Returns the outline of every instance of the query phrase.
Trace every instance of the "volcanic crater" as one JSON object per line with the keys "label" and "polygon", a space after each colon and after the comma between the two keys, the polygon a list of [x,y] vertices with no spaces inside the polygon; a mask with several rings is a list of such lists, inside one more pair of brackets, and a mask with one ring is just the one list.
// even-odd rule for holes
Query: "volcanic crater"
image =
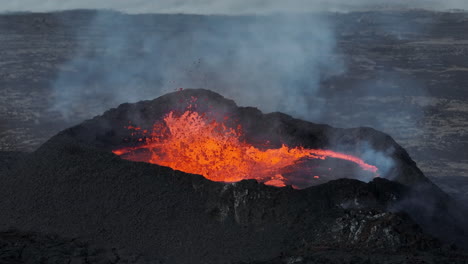
{"label": "volcanic crater", "polygon": [[302,121],[281,113],[264,114],[256,108],[248,107],[238,107],[234,102],[208,90],[198,89],[188,89],[165,95],[152,101],[147,101],[136,104],[125,104],[79,126],[72,128],[72,132],[80,142],[113,152],[129,160],[147,162],[166,166],[189,173],[199,174],[216,181],[234,182],[246,179],[255,179],[260,182],[279,187],[290,185],[296,188],[303,188],[339,178],[356,178],[367,182],[378,176],[407,184],[426,180],[404,149],[399,146],[392,138],[371,128],[339,129],[324,125]]}
{"label": "volcanic crater", "polygon": [[[379,169],[375,166],[367,163],[359,157],[327,149],[312,149],[301,146],[291,147],[282,142],[279,148],[277,143],[283,141],[277,130],[272,129],[267,126],[255,133],[263,133],[266,127],[268,134],[264,137],[275,138],[276,143],[270,143],[270,140],[255,144],[247,142],[252,134],[247,135],[243,131],[243,125],[235,123],[251,123],[255,120],[240,120],[239,115],[236,111],[228,112],[222,111],[221,116],[218,110],[212,107],[209,98],[203,98],[199,103],[198,96],[191,96],[188,101],[186,95],[180,94],[181,98],[179,104],[186,105],[184,112],[171,111],[163,117],[156,116],[157,121],[163,119],[154,123],[152,128],[144,128],[132,125],[127,126],[130,136],[124,139],[125,147],[116,149],[112,152],[128,160],[141,161],[166,166],[189,173],[200,174],[211,180],[226,182],[236,182],[247,179],[254,179],[265,184],[280,187],[290,185],[297,189],[308,187],[317,183],[339,178],[354,178],[369,179],[380,176]],[[391,158],[385,156],[389,163],[393,163]],[[199,104],[208,104],[200,109]],[[276,125],[274,120],[269,126]]]}
{"label": "volcanic crater", "polygon": [[447,243],[466,244],[466,213],[459,210],[457,204],[424,176],[405,150],[388,135],[370,128],[341,129],[300,120],[281,113],[264,114],[256,108],[242,107],[216,93],[201,89],[187,89],[164,95],[154,100],[122,105],[103,114],[59,133],[34,152],[7,162],[0,180],[0,227],[5,229],[11,227],[67,237],[79,237],[105,247],[123,248],[151,259],[169,263],[231,263],[263,261],[286,256],[306,256],[324,248],[384,251],[415,250],[432,251]]}

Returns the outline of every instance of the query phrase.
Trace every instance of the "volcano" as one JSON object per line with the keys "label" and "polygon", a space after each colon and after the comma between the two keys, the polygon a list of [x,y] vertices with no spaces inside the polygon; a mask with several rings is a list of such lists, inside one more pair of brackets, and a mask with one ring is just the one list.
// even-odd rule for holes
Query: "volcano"
{"label": "volcano", "polygon": [[[319,252],[342,252],[346,258],[358,254],[376,253],[370,258],[377,263],[385,259],[398,259],[407,252],[424,252],[418,255],[448,263],[464,259],[459,253],[441,251],[441,246],[454,243],[462,247],[466,241],[466,213],[448,196],[426,178],[403,148],[388,135],[370,128],[341,129],[300,120],[281,113],[264,114],[256,108],[242,107],[216,93],[201,89],[188,89],[164,95],[154,100],[122,105],[90,120],[60,132],[31,154],[1,157],[2,167],[0,181],[0,227],[82,239],[98,246],[122,249],[160,263],[248,263],[297,259],[306,261]],[[331,254],[323,263],[335,258],[337,254]]]}

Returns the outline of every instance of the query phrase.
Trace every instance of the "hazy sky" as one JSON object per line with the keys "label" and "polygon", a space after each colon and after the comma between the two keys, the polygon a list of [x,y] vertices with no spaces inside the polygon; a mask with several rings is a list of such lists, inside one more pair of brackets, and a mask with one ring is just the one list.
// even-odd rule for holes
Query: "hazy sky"
{"label": "hazy sky", "polygon": [[209,14],[217,13],[226,14],[258,13],[279,12],[291,11],[295,12],[300,11],[302,12],[322,10],[345,11],[349,10],[373,8],[377,6],[390,8],[403,6],[417,8],[440,9],[468,9],[468,0],[360,0],[0,0],[0,12],[11,11],[46,11],[72,9],[82,8],[87,9],[112,9],[130,13],[186,13]]}

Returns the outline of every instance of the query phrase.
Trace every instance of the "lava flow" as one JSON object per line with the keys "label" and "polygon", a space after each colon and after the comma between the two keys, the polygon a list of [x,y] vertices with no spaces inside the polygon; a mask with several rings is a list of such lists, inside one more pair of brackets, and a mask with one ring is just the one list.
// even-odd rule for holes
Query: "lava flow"
{"label": "lava flow", "polygon": [[[131,126],[127,128],[140,132],[143,137],[138,140],[142,145],[114,150],[113,153],[120,155],[125,159],[137,161],[143,161],[168,167],[189,173],[199,174],[213,181],[230,182],[235,182],[247,179],[254,179],[265,184],[280,187],[286,186],[287,180],[282,173],[286,167],[290,167],[306,159],[322,159],[333,158],[348,161],[357,165],[363,170],[378,176],[378,168],[366,163],[360,158],[350,155],[329,150],[298,147],[293,148],[283,145],[279,148],[262,150],[246,142],[241,140],[242,130],[240,126],[235,129],[227,126],[223,123],[210,119],[204,114],[188,110],[180,115],[171,112],[160,122],[154,125],[152,131],[147,131],[137,127]],[[311,178],[319,179],[312,174]]]}

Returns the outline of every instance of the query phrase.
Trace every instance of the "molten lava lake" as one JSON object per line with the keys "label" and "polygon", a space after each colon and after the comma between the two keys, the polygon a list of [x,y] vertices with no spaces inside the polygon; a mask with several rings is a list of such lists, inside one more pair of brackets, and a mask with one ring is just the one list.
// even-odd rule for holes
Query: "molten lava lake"
{"label": "molten lava lake", "polygon": [[298,189],[304,188],[338,178],[348,178],[371,179],[379,176],[378,168],[356,156],[327,149],[312,149],[301,147],[290,147],[283,144],[280,148],[266,145],[256,146],[243,139],[242,127],[238,125],[234,128],[207,115],[190,110],[180,113],[170,112],[160,121],[155,123],[151,129],[146,130],[136,126],[130,126],[126,127],[136,143],[113,150],[113,153],[127,160],[152,163],[189,173],[202,175],[209,180],[221,182],[235,182],[247,179],[254,179],[265,184],[280,187],[290,185]]}

